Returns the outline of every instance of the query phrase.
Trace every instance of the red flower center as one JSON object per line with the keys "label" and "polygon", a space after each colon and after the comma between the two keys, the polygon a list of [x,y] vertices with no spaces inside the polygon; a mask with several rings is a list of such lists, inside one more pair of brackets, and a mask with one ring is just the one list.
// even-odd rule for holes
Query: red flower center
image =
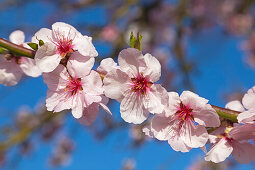
{"label": "red flower center", "polygon": [[177,118],[175,118],[179,121],[178,125],[179,129],[181,129],[183,125],[186,121],[194,121],[194,119],[192,115],[192,110],[189,106],[185,105],[184,106],[182,102],[181,102],[177,112],[175,114]]}
{"label": "red flower center", "polygon": [[70,96],[72,96],[76,94],[78,93],[76,92],[83,90],[81,80],[80,78],[75,78],[69,77],[69,80],[67,84],[66,83],[66,87],[65,89]]}
{"label": "red flower center", "polygon": [[59,32],[58,31],[54,31],[55,37],[55,42],[52,42],[57,46],[57,50],[58,54],[59,54],[64,58],[66,55],[67,54],[74,51],[73,48],[73,39],[75,39],[70,37],[70,31],[69,33],[67,37],[66,37]]}
{"label": "red flower center", "polygon": [[144,95],[148,93],[149,90],[150,92],[150,88],[153,83],[149,81],[149,78],[148,77],[144,77],[142,72],[141,75],[139,72],[137,76],[138,77],[132,78],[131,79],[131,91],[137,93],[137,95]]}

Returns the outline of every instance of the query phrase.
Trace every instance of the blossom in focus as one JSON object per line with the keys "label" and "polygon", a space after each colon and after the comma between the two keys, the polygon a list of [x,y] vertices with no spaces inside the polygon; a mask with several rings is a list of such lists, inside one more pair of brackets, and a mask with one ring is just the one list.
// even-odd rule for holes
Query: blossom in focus
{"label": "blossom in focus", "polygon": [[95,48],[92,43],[92,37],[84,36],[73,27],[71,25],[61,22],[57,22],[52,25],[52,30],[45,28],[40,29],[32,38],[32,42],[38,43],[38,40],[42,40],[44,43],[37,51],[35,55],[35,59],[36,63],[40,69],[44,72],[50,72],[54,70],[60,63],[61,59],[65,59],[69,57],[74,51],[78,51],[82,56],[91,57],[96,57],[98,54]]}
{"label": "blossom in focus", "polygon": [[[35,64],[35,60],[26,57],[9,55],[8,57],[4,56],[5,55],[0,55],[0,84],[3,84],[7,86],[12,86],[17,84],[23,75],[24,73],[29,76],[33,77],[37,77],[41,75],[41,71],[39,69]],[[29,48],[24,42],[25,41],[25,37],[24,32],[20,31],[21,30],[16,30],[10,34],[9,38],[11,42],[21,46],[26,46],[24,47]]]}
{"label": "blossom in focus", "polygon": [[150,125],[143,129],[146,135],[157,138],[159,140],[165,141],[167,140],[171,147],[176,151],[187,152],[191,150],[191,148],[198,148],[204,146],[208,140],[208,135],[206,127],[216,127],[220,126],[220,122],[219,117],[215,110],[209,105],[207,100],[190,91],[184,91],[180,96],[175,92],[169,92],[169,105],[162,114],[157,115],[152,118]]}
{"label": "blossom in focus", "polygon": [[248,140],[250,139],[254,139],[255,138],[254,127],[255,129],[255,124],[246,124],[242,125],[237,125],[234,127],[227,127],[224,131],[224,128],[217,129],[218,133],[215,133],[215,135],[209,135],[209,141],[214,144],[213,145],[208,153],[206,154],[205,159],[207,161],[211,161],[215,163],[218,163],[223,161],[232,154],[235,160],[243,164],[248,163],[255,160],[255,145],[250,143]]}
{"label": "blossom in focus", "polygon": [[53,72],[43,74],[44,81],[47,85],[49,89],[47,93],[46,106],[49,111],[59,112],[66,109],[72,109],[72,113],[74,117],[78,119],[80,118],[96,103],[103,107],[105,110],[109,112],[109,110],[104,104],[102,95],[104,94],[104,90],[102,86],[102,81],[99,74],[95,71],[91,70],[94,64],[95,59],[88,56],[82,56],[79,52],[75,52],[71,54],[66,67],[60,64]]}
{"label": "blossom in focus", "polygon": [[104,83],[105,95],[110,98],[114,99],[120,102],[120,110],[121,116],[125,121],[130,123],[139,124],[146,120],[150,113],[162,113],[164,109],[165,105],[167,105],[168,98],[167,91],[160,85],[154,83],[159,80],[161,73],[161,66],[157,59],[151,55],[147,54],[143,55],[139,50],[133,48],[129,48],[121,51],[118,57],[119,68],[114,68],[105,75],[103,82]]}
{"label": "blossom in focus", "polygon": [[226,108],[241,112],[238,116],[237,118],[239,123],[254,123],[255,117],[255,86],[248,90],[248,92],[243,96],[242,100],[242,104],[241,102],[236,100],[234,101],[229,102],[226,106]]}

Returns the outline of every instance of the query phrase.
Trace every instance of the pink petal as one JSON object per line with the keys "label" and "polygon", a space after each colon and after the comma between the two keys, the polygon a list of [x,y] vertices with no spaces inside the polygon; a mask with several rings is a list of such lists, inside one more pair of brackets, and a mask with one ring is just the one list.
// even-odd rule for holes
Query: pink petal
{"label": "pink petal", "polygon": [[75,38],[73,43],[74,47],[74,50],[78,50],[81,55],[90,57],[94,57],[98,56],[98,51],[97,53],[96,49],[92,43],[92,38],[87,36],[81,36],[83,37]]}
{"label": "pink petal", "polygon": [[33,36],[31,41],[34,43],[37,43],[38,45],[39,41],[40,40],[44,41],[44,43],[49,42],[51,42],[52,35],[52,31],[50,29],[46,28],[42,28],[37,32],[36,32],[34,36]]}
{"label": "pink petal", "polygon": [[170,139],[169,138],[168,142],[173,149],[173,150],[178,151],[185,152],[189,152],[192,148],[187,146],[184,141],[179,137],[181,136],[176,135],[174,136]]}
{"label": "pink petal", "polygon": [[240,101],[236,100],[235,100],[233,101],[232,101],[226,104],[225,108],[237,111],[241,112],[245,111],[245,108],[243,106]]}
{"label": "pink petal", "polygon": [[242,100],[242,102],[245,108],[249,109],[254,108],[255,108],[255,86],[250,89],[248,91],[244,96]]}
{"label": "pink petal", "polygon": [[103,88],[103,84],[100,76],[96,71],[92,70],[91,70],[90,74],[82,78],[81,83],[82,81],[83,92],[87,93],[85,94],[95,95],[99,95],[103,94],[104,90]]}
{"label": "pink petal", "polygon": [[17,30],[13,32],[12,32],[9,37],[10,41],[15,44],[20,45],[22,45],[24,43],[25,39],[25,35],[23,31]]}
{"label": "pink petal", "polygon": [[99,107],[99,105],[95,103],[93,105],[92,103],[89,107],[85,108],[84,109],[82,117],[77,120],[82,124],[86,125],[87,126],[92,124],[96,119],[98,115]]}
{"label": "pink petal", "polygon": [[255,119],[255,110],[253,109],[249,109],[251,110],[245,111],[243,112],[238,115],[237,118],[239,123],[253,123]]}
{"label": "pink petal", "polygon": [[103,59],[100,63],[100,65],[97,69],[97,71],[105,75],[109,72],[114,69],[117,69],[118,67],[116,62],[111,58],[105,58],[107,59]]}
{"label": "pink petal", "polygon": [[168,103],[168,94],[166,90],[161,85],[157,84],[152,84],[150,92],[146,95],[144,97],[144,107],[151,113],[156,113],[158,114],[163,112]]}
{"label": "pink petal", "polygon": [[19,65],[23,72],[27,75],[33,77],[37,77],[41,75],[42,74],[41,70],[37,67],[34,59],[26,58],[27,57],[22,57],[21,60],[21,64]]}
{"label": "pink petal", "polygon": [[73,114],[74,118],[78,119],[82,117],[84,105],[83,102],[84,104],[84,96],[83,98],[82,94],[78,94],[80,93],[76,94],[75,96],[73,96],[72,113],[72,116]]}
{"label": "pink petal", "polygon": [[120,106],[120,110],[121,116],[125,121],[129,123],[140,124],[148,118],[149,112],[148,111],[144,109],[142,99],[135,94],[137,93],[131,93],[130,95],[126,95],[121,102]]}
{"label": "pink petal", "polygon": [[57,22],[52,25],[52,36],[54,41],[58,39],[57,36],[62,36],[66,38],[73,39],[79,38],[82,37],[81,33],[77,31],[74,27],[68,24],[61,22]]}
{"label": "pink petal", "polygon": [[179,107],[180,107],[180,101],[181,103],[178,93],[174,92],[168,92],[169,101],[168,102],[168,107],[166,108],[166,112],[165,114],[167,117],[172,115],[176,113],[177,112]]}
{"label": "pink petal", "polygon": [[66,109],[71,109],[72,107],[72,99],[66,97],[66,92],[65,94],[64,90],[56,92],[57,91],[54,91],[48,90],[47,94],[46,103],[47,110],[50,111],[59,112]]}
{"label": "pink petal", "polygon": [[62,58],[60,55],[56,54],[56,46],[51,43],[45,43],[43,46],[38,49],[35,55],[35,60],[36,64],[42,72],[50,72],[52,71],[59,65],[60,61]]}
{"label": "pink petal", "polygon": [[232,154],[235,160],[236,160],[240,163],[245,164],[250,163],[250,162],[255,160],[255,146],[247,142],[243,142],[241,143],[236,141],[234,142],[233,143],[233,150]]}
{"label": "pink petal", "polygon": [[81,78],[89,74],[91,70],[94,65],[95,59],[90,57],[81,55],[79,52],[76,52],[72,53],[67,63],[67,66],[69,74],[71,74],[72,77],[77,78]]}
{"label": "pink petal", "polygon": [[0,84],[2,84],[6,86],[12,86],[17,84],[21,78],[23,74],[23,73],[19,66],[15,61],[16,60],[9,60],[9,61],[4,58],[4,57],[0,55]]}
{"label": "pink petal", "polygon": [[105,95],[110,98],[115,99],[119,101],[124,97],[124,92],[130,88],[128,84],[128,83],[130,80],[130,79],[127,74],[118,69],[117,69],[109,72],[104,78],[103,82],[104,86],[103,87],[105,91]]}
{"label": "pink petal", "polygon": [[48,73],[44,73],[43,75],[43,79],[44,81],[47,85],[50,90],[56,91],[60,90],[65,89],[69,78],[69,76],[67,72],[65,67],[63,65],[59,65],[53,72]]}
{"label": "pink petal", "polygon": [[128,48],[123,50],[119,53],[118,60],[119,65],[122,71],[126,72],[131,78],[136,76],[138,74],[140,66],[141,67],[146,67],[146,64],[143,56],[141,52],[141,51],[138,50],[134,48]]}
{"label": "pink petal", "polygon": [[173,122],[171,122],[169,121],[173,118],[169,118],[161,115],[157,115],[153,117],[151,121],[151,131],[154,137],[158,139],[159,140],[168,140],[174,136],[176,136],[175,133],[176,133],[174,128],[173,130]]}
{"label": "pink petal", "polygon": [[206,154],[205,159],[207,161],[211,161],[215,163],[218,163],[223,161],[232,153],[233,149],[234,148],[230,145],[229,144],[223,137],[219,142],[212,147],[210,151]]}
{"label": "pink petal", "polygon": [[146,64],[146,67],[143,69],[142,67],[139,71],[139,72],[143,72],[144,76],[149,76],[150,81],[154,82],[158,81],[161,75],[161,66],[158,60],[150,54],[148,53],[144,55],[144,60]]}
{"label": "pink petal", "polygon": [[251,139],[255,139],[255,135],[254,131],[255,127],[255,123],[251,124],[247,124],[241,125],[239,124],[232,129],[229,133],[228,135],[232,138],[238,141],[248,140]]}
{"label": "pink petal", "polygon": [[192,148],[196,148],[203,147],[206,143],[208,140],[208,135],[207,131],[205,127],[200,125],[193,125],[192,123],[188,123],[188,122],[183,125],[182,133],[180,134],[182,139],[186,145]]}
{"label": "pink petal", "polygon": [[183,91],[183,92],[180,96],[180,98],[182,102],[185,106],[189,106],[194,111],[199,111],[204,108],[208,101],[207,99],[201,97],[194,93],[190,91]]}
{"label": "pink petal", "polygon": [[212,105],[206,104],[204,108],[200,111],[196,112],[193,112],[192,114],[194,117],[195,122],[196,122],[201,125],[208,127],[218,127],[220,126],[220,122],[219,117],[215,110],[210,106]]}

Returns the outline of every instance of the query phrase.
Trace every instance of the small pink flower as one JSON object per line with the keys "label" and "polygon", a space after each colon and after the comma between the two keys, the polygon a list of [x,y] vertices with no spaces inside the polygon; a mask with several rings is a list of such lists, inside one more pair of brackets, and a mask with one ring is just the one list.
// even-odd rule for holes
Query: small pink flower
{"label": "small pink flower", "polygon": [[[35,61],[32,59],[25,57],[19,56],[21,57],[14,56],[10,56],[10,58],[6,58],[5,56],[1,55],[0,56],[0,84],[5,84],[3,85],[9,86],[16,85],[23,75],[24,73],[29,76],[33,77],[37,77],[41,75],[41,73],[37,66],[35,65]],[[24,42],[25,40],[25,36],[23,31],[18,30],[11,33],[9,38],[11,42],[21,46],[25,46],[26,48],[30,48]]]}
{"label": "small pink flower", "polygon": [[238,125],[234,127],[227,127],[224,132],[224,129],[218,129],[218,133],[214,135],[209,135],[209,141],[214,144],[213,145],[210,151],[206,154],[205,159],[207,161],[211,161],[215,163],[218,163],[223,161],[232,154],[234,158],[234,159],[243,164],[248,163],[255,160],[255,146],[247,141],[250,139],[254,139],[255,137],[254,131],[255,125],[255,124],[246,124],[244,125]]}
{"label": "small pink flower", "polygon": [[159,80],[161,73],[161,66],[156,58],[149,54],[142,55],[142,53],[138,50],[133,48],[129,48],[121,51],[118,58],[119,67],[108,70],[105,76],[103,81],[104,83],[105,95],[110,98],[115,99],[120,102],[120,110],[121,116],[125,121],[130,123],[139,124],[146,120],[149,115],[149,112],[154,113],[159,113],[163,112],[165,105],[168,100],[168,96],[166,91],[161,85],[153,83]]}
{"label": "small pink flower", "polygon": [[67,63],[67,67],[60,65],[52,72],[43,74],[44,81],[47,85],[49,89],[47,93],[46,106],[49,111],[58,112],[67,109],[72,109],[72,113],[75,118],[79,119],[84,115],[90,110],[101,105],[106,111],[110,112],[108,108],[105,105],[102,97],[104,90],[102,86],[102,82],[99,74],[95,71],[91,70],[94,64],[95,59],[87,56],[83,56],[78,52],[74,52],[70,57]]}
{"label": "small pink flower", "polygon": [[167,141],[175,151],[188,152],[192,148],[196,148],[203,147],[206,143],[208,139],[208,135],[206,127],[218,127],[220,124],[219,117],[216,112],[210,105],[206,103],[209,101],[189,91],[184,91],[179,98],[179,96],[176,92],[168,92],[169,98],[169,105],[162,114],[157,115],[152,118],[151,124],[147,127],[145,127],[143,131],[149,136],[157,138],[159,140]]}
{"label": "small pink flower", "polygon": [[45,44],[38,49],[36,53],[35,58],[36,63],[40,69],[44,72],[50,72],[54,70],[59,64],[61,60],[74,51],[78,51],[81,55],[91,57],[96,57],[98,54],[95,48],[92,43],[92,37],[84,36],[73,27],[71,25],[61,22],[57,22],[52,25],[52,30],[45,28],[40,29],[32,38],[32,42],[36,43],[40,40],[44,41]]}

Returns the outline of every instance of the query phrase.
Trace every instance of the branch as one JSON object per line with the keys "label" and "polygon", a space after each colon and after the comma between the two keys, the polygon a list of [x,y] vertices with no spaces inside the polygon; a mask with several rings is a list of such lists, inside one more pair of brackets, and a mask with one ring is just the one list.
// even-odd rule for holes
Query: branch
{"label": "branch", "polygon": [[26,57],[31,58],[33,59],[35,55],[35,51],[24,47],[20,46],[9,41],[2,38],[0,38],[0,47],[2,47],[8,49],[11,53],[19,56],[23,56]]}
{"label": "branch", "polygon": [[228,109],[222,108],[217,106],[211,105],[216,112],[217,112],[220,117],[227,119],[234,123],[237,123],[238,122],[237,117],[239,113],[240,115],[240,112]]}

